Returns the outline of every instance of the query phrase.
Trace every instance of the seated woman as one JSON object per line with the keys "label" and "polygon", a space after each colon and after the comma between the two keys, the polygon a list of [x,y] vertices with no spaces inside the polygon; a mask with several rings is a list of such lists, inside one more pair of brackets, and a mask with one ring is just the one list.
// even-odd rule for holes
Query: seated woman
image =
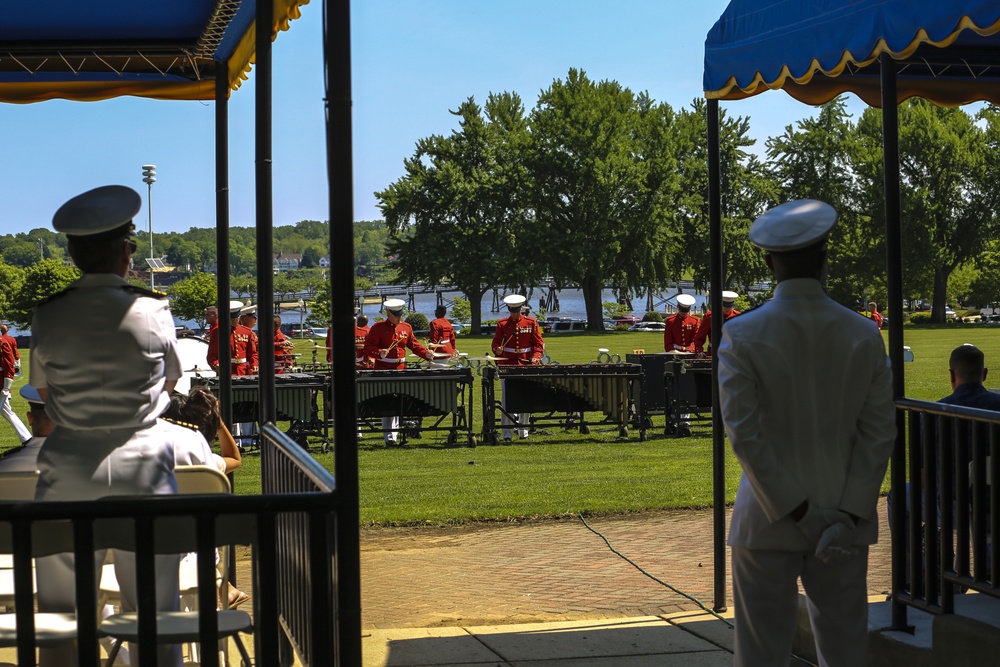
{"label": "seated woman", "polygon": [[[181,443],[174,441],[175,465],[210,465],[225,474],[235,471],[242,463],[240,450],[220,414],[218,398],[205,388],[196,387],[188,394],[173,393],[169,407],[162,418],[192,430],[192,437]],[[228,590],[228,607],[233,608],[248,601],[251,597],[246,593],[230,586]],[[217,440],[219,442],[221,455],[214,453],[208,443]]]}

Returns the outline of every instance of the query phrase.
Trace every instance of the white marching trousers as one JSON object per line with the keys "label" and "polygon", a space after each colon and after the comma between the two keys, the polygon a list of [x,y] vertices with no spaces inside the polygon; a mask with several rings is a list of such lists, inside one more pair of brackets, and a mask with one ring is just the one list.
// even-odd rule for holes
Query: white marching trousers
{"label": "white marching trousers", "polygon": [[0,413],[14,428],[18,436],[19,440],[22,444],[30,440],[32,436],[30,431],[24,424],[12,409],[10,402],[10,395],[6,392],[1,393],[3,400],[0,406]]}
{"label": "white marching trousers", "polygon": [[398,443],[400,442],[399,426],[400,419],[397,415],[390,417],[382,417],[381,420],[385,443],[393,442]]}

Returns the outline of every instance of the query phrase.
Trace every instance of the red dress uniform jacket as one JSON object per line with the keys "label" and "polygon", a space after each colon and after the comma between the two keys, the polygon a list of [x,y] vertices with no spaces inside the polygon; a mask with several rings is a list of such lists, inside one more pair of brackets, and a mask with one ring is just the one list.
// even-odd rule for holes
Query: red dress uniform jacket
{"label": "red dress uniform jacket", "polygon": [[498,322],[492,344],[493,352],[504,359],[497,365],[524,365],[531,364],[533,360],[540,360],[544,352],[544,346],[541,330],[536,319],[523,316],[516,322],[509,317],[502,319]]}
{"label": "red dress uniform jacket", "polygon": [[[12,348],[14,358],[16,361],[20,361],[20,357],[16,339],[8,334],[6,334],[1,337],[8,342]],[[879,320],[880,328],[881,326],[881,320]]]}
{"label": "red dress uniform jacket", "polygon": [[[399,370],[405,368],[405,360],[406,348],[411,349],[415,354],[424,359],[428,359],[428,351],[414,336],[412,328],[408,323],[400,322],[394,325],[386,319],[374,324],[367,335],[363,352],[364,357],[374,359],[374,366],[375,370],[395,369]],[[381,357],[381,350],[388,350],[385,357]]]}
{"label": "red dress uniform jacket", "polygon": [[4,379],[9,378],[13,378],[15,374],[16,348],[16,344],[11,336],[0,336],[0,378]]}
{"label": "red dress uniform jacket", "polygon": [[332,363],[332,327],[328,327],[327,332],[325,345],[326,347],[326,359],[328,363]]}
{"label": "red dress uniform jacket", "polygon": [[877,311],[873,311],[871,314],[871,318],[876,324],[878,329],[881,330],[883,323],[883,318],[882,314]]}
{"label": "red dress uniform jacket", "polygon": [[[710,339],[712,326],[712,312],[709,310],[701,320],[701,323],[694,340],[694,351],[699,353],[702,352],[706,341]],[[725,319],[730,319],[741,314],[740,310],[732,309]],[[706,352],[708,356],[712,356],[712,348],[709,342]]]}
{"label": "red dress uniform jacket", "polygon": [[[236,325],[232,331],[230,341],[232,355],[231,374],[239,376],[258,373],[259,357],[257,347],[257,336],[253,331],[242,325]],[[220,364],[219,359],[218,328],[210,330],[207,358],[210,367],[218,372]]]}
{"label": "red dress uniform jacket", "polygon": [[354,338],[355,342],[356,364],[356,368],[373,368],[375,364],[374,359],[366,358],[364,354],[364,350],[367,337],[370,331],[370,326],[361,327],[355,326]]}
{"label": "red dress uniform jacket", "polygon": [[429,342],[443,346],[435,349],[436,352],[454,356],[456,349],[456,340],[454,330],[450,321],[443,317],[432,320],[429,325]]}
{"label": "red dress uniform jacket", "polygon": [[288,340],[286,336],[280,330],[276,330],[274,337],[274,348],[275,370],[276,374],[282,374],[293,365],[292,358],[287,352],[286,347]]}
{"label": "red dress uniform jacket", "polygon": [[664,348],[665,352],[678,351],[695,352],[694,342],[701,320],[696,316],[686,313],[679,312],[667,318],[665,322],[666,326],[664,333]]}

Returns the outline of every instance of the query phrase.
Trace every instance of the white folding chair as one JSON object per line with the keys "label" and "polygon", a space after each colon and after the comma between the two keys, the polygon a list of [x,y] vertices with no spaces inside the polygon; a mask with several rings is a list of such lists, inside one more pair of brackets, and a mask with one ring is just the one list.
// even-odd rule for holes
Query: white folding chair
{"label": "white folding chair", "polygon": [[33,501],[35,496],[35,490],[39,474],[37,470],[31,470],[27,471],[15,471],[0,473],[0,500],[20,500]]}
{"label": "white folding chair", "polygon": [[[229,482],[225,475],[214,467],[198,465],[194,466],[178,466],[175,470],[179,494],[203,494],[207,495],[230,492]],[[194,644],[200,641],[199,632],[198,611],[157,612],[157,642],[163,644]],[[98,630],[99,636],[111,637],[115,642],[106,664],[112,666],[123,641],[138,641],[138,614],[134,612],[114,614],[103,621]],[[252,633],[253,628],[252,619],[248,613],[240,610],[223,609],[218,611],[218,638],[220,642],[228,638],[232,638],[244,662],[248,666],[252,664],[248,653],[238,633]],[[186,576],[181,572],[181,586],[185,580],[193,581],[197,590],[197,573],[190,573]],[[220,561],[223,566],[223,581],[225,581],[225,557],[220,555]]]}

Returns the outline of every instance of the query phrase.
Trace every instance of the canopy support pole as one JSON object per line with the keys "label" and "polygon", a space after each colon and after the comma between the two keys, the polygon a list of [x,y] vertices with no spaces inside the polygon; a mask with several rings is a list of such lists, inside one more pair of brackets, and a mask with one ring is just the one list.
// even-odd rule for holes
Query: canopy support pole
{"label": "canopy support pole", "polygon": [[[721,340],[721,330],[724,319],[722,315],[723,265],[721,220],[720,115],[718,99],[708,99],[707,104],[708,189],[710,236],[710,308],[717,315],[712,318],[712,343],[716,351]],[[726,558],[725,535],[726,528],[725,503],[725,445],[720,402],[717,355],[713,354],[712,358],[713,490],[714,611],[721,612],[726,610]]]}
{"label": "canopy support pole", "polygon": [[[900,184],[898,132],[897,64],[887,52],[880,55],[880,71],[883,135],[883,157],[885,204],[887,287],[890,324],[888,336],[894,400],[905,397],[903,353],[903,322]],[[893,601],[892,606],[892,630],[913,632],[913,628],[907,624],[907,606],[896,600],[896,593],[906,588],[906,519],[905,512],[894,512],[892,519],[892,538],[891,548]],[[906,477],[905,448],[905,413],[901,409],[895,412],[897,435],[891,461],[891,493],[893,507],[905,507],[904,493]]]}
{"label": "canopy support pole", "polygon": [[257,3],[256,23],[255,108],[256,121],[255,132],[256,241],[257,249],[258,325],[259,387],[260,407],[259,424],[276,421],[274,357],[273,233],[272,130],[273,121],[272,94],[273,71],[272,28],[274,24],[273,2]]}
{"label": "canopy support pole", "polygon": [[333,412],[334,422],[334,461],[338,493],[341,497],[336,525],[337,563],[337,638],[338,666],[362,665],[358,459],[354,331],[354,295],[352,101],[350,0],[328,0],[324,4],[324,47],[326,71],[326,132],[329,188],[331,312]]}
{"label": "canopy support pole", "polygon": [[230,280],[230,233],[228,136],[229,132],[228,103],[228,69],[224,63],[219,63],[216,70],[215,89],[215,125],[216,219],[216,250],[217,304],[219,315],[217,336],[219,361],[219,384],[220,406],[223,423],[232,428],[232,381],[229,361],[232,357],[231,342],[231,328],[229,316],[229,303],[231,299]]}

